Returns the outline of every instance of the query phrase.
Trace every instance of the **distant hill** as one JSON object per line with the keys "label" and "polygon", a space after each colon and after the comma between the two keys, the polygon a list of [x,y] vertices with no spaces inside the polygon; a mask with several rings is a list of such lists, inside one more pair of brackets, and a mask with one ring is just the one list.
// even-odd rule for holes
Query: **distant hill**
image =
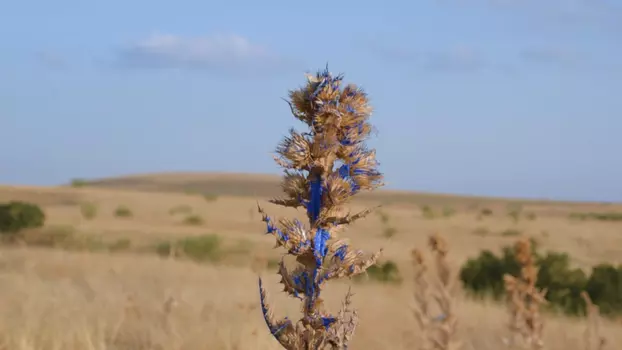
{"label": "distant hill", "polygon": [[87,181],[86,184],[90,187],[130,190],[165,192],[188,192],[226,196],[245,196],[272,197],[280,195],[280,177],[275,175],[229,173],[165,173],[161,174],[154,174],[136,175]]}
{"label": "distant hill", "polygon": [[[135,175],[86,181],[86,185],[90,187],[141,191],[198,193],[222,196],[238,196],[264,198],[272,198],[281,196],[280,179],[279,175],[230,173],[206,173],[168,173]],[[563,204],[573,206],[571,202],[558,202],[539,200],[517,199],[511,199],[426,193],[380,189],[369,193],[364,192],[357,196],[357,200],[368,200],[389,203],[406,203],[424,205],[450,205],[454,204],[467,205],[497,205],[518,202],[525,205]]]}

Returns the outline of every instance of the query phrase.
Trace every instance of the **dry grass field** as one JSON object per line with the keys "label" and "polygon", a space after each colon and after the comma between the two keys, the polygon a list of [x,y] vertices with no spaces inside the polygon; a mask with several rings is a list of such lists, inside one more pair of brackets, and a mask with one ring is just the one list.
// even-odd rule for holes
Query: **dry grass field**
{"label": "dry grass field", "polygon": [[[85,186],[39,187],[0,187],[0,201],[22,200],[40,204],[48,217],[44,229],[73,242],[70,249],[58,249],[11,246],[0,249],[0,350],[207,349],[211,350],[278,349],[278,344],[268,333],[259,309],[256,275],[266,276],[271,300],[280,316],[297,314],[298,304],[278,292],[274,263],[283,251],[272,249],[273,239],[264,235],[265,228],[256,210],[257,201],[262,202],[272,215],[304,217],[304,213],[292,211],[265,203],[265,199],[279,195],[278,178],[270,176],[225,174],[161,174],[96,181]],[[455,268],[484,249],[497,250],[512,243],[519,237],[534,237],[542,249],[569,252],[577,266],[586,268],[601,262],[622,263],[622,227],[621,223],[570,219],[570,213],[622,211],[620,204],[574,203],[496,199],[383,191],[371,194],[362,194],[353,203],[352,210],[382,205],[378,212],[355,224],[344,233],[356,246],[369,251],[384,247],[384,258],[397,262],[404,280],[403,284],[353,283],[354,305],[359,309],[361,320],[352,349],[414,349],[417,341],[417,326],[410,306],[413,302],[411,249],[425,246],[428,234],[440,232],[452,246],[450,263]],[[464,349],[502,350],[508,316],[503,306],[488,302],[476,302],[462,296],[457,307]],[[193,262],[183,256],[175,256],[176,248],[167,256],[153,254],[153,247],[195,236],[216,235],[222,240],[215,258],[203,263]],[[581,341],[585,324],[582,320],[546,315],[545,341],[548,349],[571,350],[584,348]],[[611,349],[620,349],[622,342],[622,324],[607,320],[602,327]],[[337,308],[348,285],[337,283],[326,290],[327,303]],[[516,205],[522,206],[521,218],[516,221],[507,213]]]}

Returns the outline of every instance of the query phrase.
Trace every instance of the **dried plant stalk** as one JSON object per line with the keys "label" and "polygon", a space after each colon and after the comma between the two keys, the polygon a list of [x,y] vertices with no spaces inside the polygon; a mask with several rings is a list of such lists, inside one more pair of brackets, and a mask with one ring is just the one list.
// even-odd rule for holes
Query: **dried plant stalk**
{"label": "dried plant stalk", "polygon": [[510,315],[510,321],[508,326],[510,331],[509,345],[513,347],[519,344],[519,339],[521,345],[529,347],[533,349],[542,349],[544,346],[542,336],[544,325],[540,312],[540,306],[546,303],[546,290],[538,290],[536,286],[538,273],[538,269],[535,264],[529,239],[522,239],[515,244],[516,260],[521,265],[520,276],[505,275],[504,278],[507,302]]}
{"label": "dried plant stalk", "polygon": [[276,162],[285,169],[282,186],[285,197],[271,200],[273,204],[294,208],[305,207],[309,222],[308,226],[297,220],[282,219],[276,222],[259,207],[259,211],[267,227],[267,232],[276,238],[276,246],[286,248],[287,254],[295,257],[299,266],[289,271],[282,259],[278,270],[285,292],[301,301],[302,318],[295,323],[287,319],[276,319],[267,301],[266,292],[259,279],[261,307],[266,322],[271,332],[285,349],[346,349],[358,322],[358,316],[351,306],[351,292],[346,295],[342,309],[336,316],[325,312],[320,294],[326,282],[330,280],[360,274],[376,262],[382,250],[370,256],[352,249],[345,240],[338,239],[336,234],[349,224],[368,215],[368,210],[352,215],[345,210],[345,206],[351,197],[362,190],[372,190],[382,185],[382,174],[378,171],[374,150],[368,150],[364,143],[371,131],[371,126],[367,121],[372,113],[365,92],[353,85],[341,86],[343,77],[330,74],[327,69],[313,76],[307,75],[307,84],[300,89],[290,92],[288,102],[294,117],[308,125],[309,132],[299,133],[292,129],[289,136],[282,141],[277,148]]}
{"label": "dried plant stalk", "polygon": [[[412,257],[415,270],[415,289],[414,293],[415,303],[415,317],[419,325],[421,336],[419,350],[456,350],[461,348],[462,344],[457,338],[457,317],[455,313],[455,297],[457,276],[452,271],[447,260],[448,249],[445,241],[438,235],[432,235],[429,240],[429,246],[433,254],[436,265],[436,275],[431,277],[423,255],[420,250],[413,250]],[[439,316],[433,317],[430,310],[431,302],[437,303],[440,312]]]}
{"label": "dried plant stalk", "polygon": [[583,291],[581,295],[586,304],[587,326],[584,334],[585,350],[604,350],[606,343],[606,339],[600,334],[600,323],[601,319],[600,314],[599,307],[593,303],[587,292]]}

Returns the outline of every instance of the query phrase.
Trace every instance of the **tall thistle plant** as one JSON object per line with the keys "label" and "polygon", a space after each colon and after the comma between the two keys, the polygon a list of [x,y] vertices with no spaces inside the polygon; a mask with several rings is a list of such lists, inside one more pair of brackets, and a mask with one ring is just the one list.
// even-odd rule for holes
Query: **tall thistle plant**
{"label": "tall thistle plant", "polygon": [[346,349],[358,322],[357,314],[350,306],[352,294],[348,291],[341,310],[335,316],[324,310],[320,294],[328,280],[353,276],[364,272],[369,267],[375,264],[382,250],[372,255],[351,248],[346,241],[338,238],[338,233],[348,225],[370,213],[369,209],[352,215],[344,206],[352,196],[361,191],[374,189],[382,185],[382,175],[377,169],[375,150],[367,149],[365,142],[371,131],[371,126],[368,121],[372,111],[365,93],[354,85],[342,86],[343,76],[334,76],[325,69],[314,76],[308,75],[306,85],[289,93],[289,103],[293,116],[308,126],[308,132],[299,133],[291,129],[290,134],[278,146],[275,160],[285,170],[282,185],[285,197],[269,201],[280,206],[307,209],[308,226],[297,220],[282,219],[276,222],[259,207],[263,220],[267,225],[267,232],[276,238],[277,247],[282,246],[287,250],[287,255],[295,256],[298,266],[290,272],[282,259],[278,270],[285,292],[301,301],[302,318],[295,323],[288,319],[275,319],[260,277],[259,282],[261,308],[269,330],[285,349]]}

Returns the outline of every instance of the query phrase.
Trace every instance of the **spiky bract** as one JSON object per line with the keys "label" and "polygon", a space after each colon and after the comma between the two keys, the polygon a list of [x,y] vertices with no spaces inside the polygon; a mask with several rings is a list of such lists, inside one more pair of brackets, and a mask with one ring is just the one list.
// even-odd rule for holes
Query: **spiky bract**
{"label": "spiky bract", "polygon": [[337,233],[347,225],[367,215],[370,209],[352,215],[343,208],[350,198],[361,190],[372,190],[382,185],[382,174],[378,171],[374,150],[369,150],[364,143],[372,129],[368,121],[372,111],[365,93],[354,85],[342,86],[343,75],[334,76],[326,69],[313,76],[308,74],[306,86],[289,93],[289,105],[294,116],[308,125],[309,132],[299,133],[292,129],[289,136],[282,141],[277,148],[276,162],[285,169],[282,185],[285,197],[271,200],[274,204],[296,208],[305,207],[309,221],[308,226],[297,220],[280,219],[277,223],[265,213],[262,208],[258,208],[267,227],[267,232],[275,237],[277,245],[284,247],[289,255],[295,256],[299,266],[289,272],[282,259],[278,270],[285,292],[301,300],[303,317],[295,324],[287,319],[275,320],[267,303],[265,290],[259,280],[262,311],[270,331],[285,349],[346,349],[356,326],[357,314],[350,309],[350,292],[346,297],[342,311],[336,315],[331,315],[323,309],[320,294],[324,283],[328,280],[360,274],[377,261],[381,251],[371,255],[353,249],[343,240],[337,238]]}

